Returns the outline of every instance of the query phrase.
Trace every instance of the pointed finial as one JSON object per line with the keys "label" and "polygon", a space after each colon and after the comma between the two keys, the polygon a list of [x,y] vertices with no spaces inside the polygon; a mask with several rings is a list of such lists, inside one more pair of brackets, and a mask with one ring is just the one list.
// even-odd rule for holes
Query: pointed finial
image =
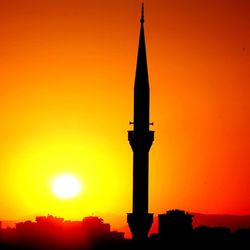
{"label": "pointed finial", "polygon": [[141,17],[140,21],[142,25],[144,22],[144,3],[142,2],[141,16]]}

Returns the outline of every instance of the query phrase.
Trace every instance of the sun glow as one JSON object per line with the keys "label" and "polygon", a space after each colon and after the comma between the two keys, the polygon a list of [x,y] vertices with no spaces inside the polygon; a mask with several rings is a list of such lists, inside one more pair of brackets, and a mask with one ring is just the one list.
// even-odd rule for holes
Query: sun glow
{"label": "sun glow", "polygon": [[55,195],[59,198],[64,199],[69,199],[74,197],[78,195],[81,191],[81,184],[79,180],[74,176],[69,174],[66,174],[58,176],[53,180],[52,185],[52,190]]}

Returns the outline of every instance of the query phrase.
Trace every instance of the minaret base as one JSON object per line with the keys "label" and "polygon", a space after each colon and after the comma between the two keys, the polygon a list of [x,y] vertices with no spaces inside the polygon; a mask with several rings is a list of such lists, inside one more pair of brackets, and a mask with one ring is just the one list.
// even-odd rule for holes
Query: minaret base
{"label": "minaret base", "polygon": [[148,238],[148,234],[150,229],[153,222],[153,215],[152,213],[148,214],[140,214],[128,213],[127,216],[127,221],[129,225],[133,240],[144,240]]}

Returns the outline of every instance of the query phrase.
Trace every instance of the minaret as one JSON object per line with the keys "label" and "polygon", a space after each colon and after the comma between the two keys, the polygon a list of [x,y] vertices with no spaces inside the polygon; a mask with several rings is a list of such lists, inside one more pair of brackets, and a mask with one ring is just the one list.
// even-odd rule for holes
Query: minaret
{"label": "minaret", "polygon": [[127,215],[127,220],[134,240],[146,239],[153,221],[153,214],[148,214],[148,180],[149,158],[149,151],[154,139],[154,132],[149,130],[150,123],[149,118],[149,85],[145,43],[144,28],[144,7],[142,3],[141,25],[139,43],[136,72],[134,88],[134,122],[130,123],[134,125],[133,131],[128,131],[128,137],[133,153],[133,211]]}

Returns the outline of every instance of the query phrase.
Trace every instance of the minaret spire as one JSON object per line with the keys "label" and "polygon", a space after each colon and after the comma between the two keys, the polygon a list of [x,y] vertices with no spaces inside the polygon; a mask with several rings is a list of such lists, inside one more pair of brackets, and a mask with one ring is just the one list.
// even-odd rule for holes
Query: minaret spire
{"label": "minaret spire", "polygon": [[140,21],[142,25],[144,22],[144,4],[142,1],[141,15],[141,18]]}
{"label": "minaret spire", "polygon": [[147,64],[146,47],[144,29],[144,4],[142,4],[141,17],[140,21],[141,23],[139,39],[139,44],[138,49],[137,60],[135,80],[134,90],[134,130],[139,131],[145,130],[145,129],[149,130],[149,88],[148,69]]}
{"label": "minaret spire", "polygon": [[133,151],[133,204],[132,213],[128,213],[127,220],[134,239],[139,240],[146,239],[153,221],[153,214],[148,213],[148,180],[149,158],[149,151],[154,139],[154,131],[150,131],[149,127],[150,123],[149,116],[149,100],[150,95],[147,63],[145,38],[144,31],[144,5],[142,4],[141,16],[140,23],[141,23],[139,41],[136,70],[134,89],[134,122],[133,120],[134,127],[132,131],[128,131],[128,139]]}

